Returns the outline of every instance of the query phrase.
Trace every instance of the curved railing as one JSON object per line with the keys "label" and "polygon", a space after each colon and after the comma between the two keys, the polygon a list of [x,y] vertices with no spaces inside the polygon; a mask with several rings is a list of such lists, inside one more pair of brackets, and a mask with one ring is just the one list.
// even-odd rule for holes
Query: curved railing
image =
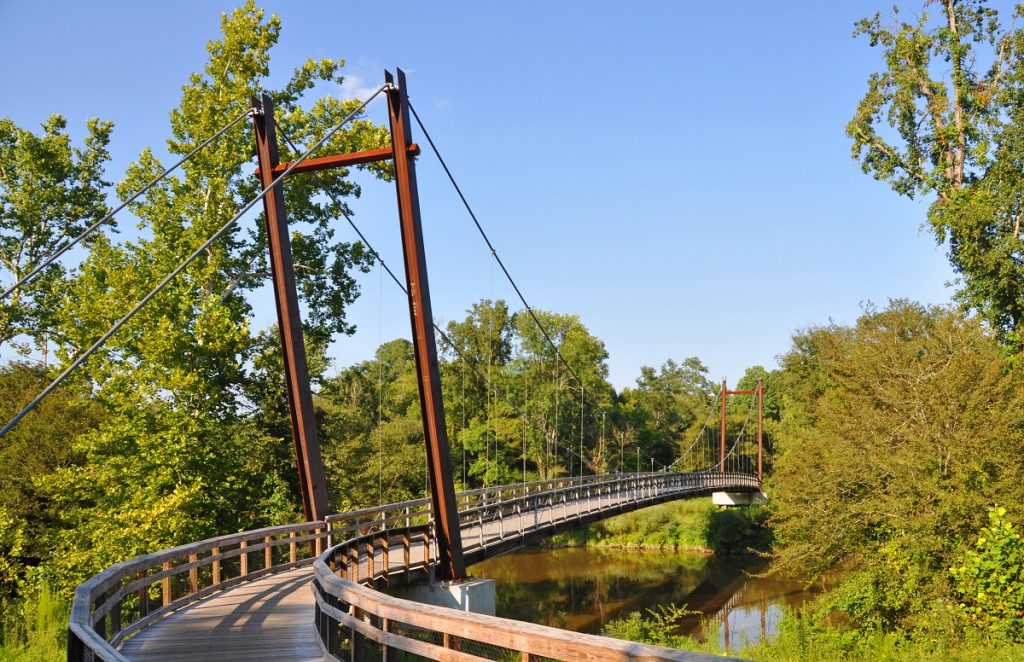
{"label": "curved railing", "polygon": [[[389,650],[400,650],[433,660],[553,659],[558,660],[707,660],[720,658],[618,640],[424,604],[387,595],[373,589],[428,576],[437,559],[428,524],[389,527],[383,520],[380,528],[335,544],[314,562],[315,619],[323,654],[329,659],[390,659]],[[718,489],[757,490],[757,478],[743,474],[699,473],[650,473],[614,477],[602,476],[531,494],[526,484],[517,490],[509,488],[510,494],[459,512],[466,559],[472,561],[539,536],[620,512],[687,495],[703,494]]]}
{"label": "curved railing", "polygon": [[[399,625],[427,632],[424,626],[433,625],[444,659],[482,659],[459,652],[481,628],[464,630],[468,622],[501,622],[507,631],[533,632],[556,649],[570,651],[569,645],[602,646],[605,651],[635,649],[637,645],[548,628],[423,605],[382,595],[364,586],[429,576],[436,555],[430,533],[430,499],[416,500],[329,516],[325,520],[275,527],[222,536],[165,550],[119,563],[90,578],[76,589],[68,631],[68,660],[127,660],[117,649],[121,642],[167,614],[217,592],[272,573],[315,564],[316,619],[325,651],[331,652],[331,637],[342,643],[340,624],[349,630],[349,641],[369,641],[423,655],[423,635],[400,636]],[[704,473],[663,473],[602,475],[525,483],[473,490],[457,494],[464,546],[468,563],[566,527],[669,499],[721,489],[758,490],[757,480],[745,474]],[[696,659],[678,655],[651,659]],[[409,616],[402,621],[395,610],[404,610]],[[559,657],[531,650],[529,654]],[[435,615],[424,621],[427,612]]]}

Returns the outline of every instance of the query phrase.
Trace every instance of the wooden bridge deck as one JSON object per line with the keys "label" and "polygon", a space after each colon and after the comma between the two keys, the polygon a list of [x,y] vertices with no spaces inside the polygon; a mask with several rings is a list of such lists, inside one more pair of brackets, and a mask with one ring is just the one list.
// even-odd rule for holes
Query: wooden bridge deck
{"label": "wooden bridge deck", "polygon": [[[313,568],[308,565],[260,578],[217,593],[171,613],[124,642],[119,652],[130,660],[198,661],[202,660],[323,660],[314,621]],[[488,549],[499,550],[526,538],[524,532],[562,528],[581,520],[610,516],[627,503],[627,496],[610,497],[605,494],[567,503],[554,503],[531,511],[506,515],[500,520],[477,522],[463,521],[461,533],[464,545],[477,551],[469,556],[483,557]],[[429,553],[423,542],[413,542],[409,549],[412,559],[421,559]],[[684,495],[677,493],[652,493],[643,498],[649,503]],[[388,555],[393,568],[401,565],[403,549],[393,547]],[[383,550],[374,553],[376,567],[383,566]],[[366,564],[364,553],[358,563]]]}
{"label": "wooden bridge deck", "polygon": [[321,660],[322,656],[314,623],[314,598],[309,585],[313,575],[312,566],[306,566],[245,583],[178,610],[126,641],[121,650],[122,654],[134,661],[193,662],[203,660],[233,661],[238,660],[287,660],[302,661]]}

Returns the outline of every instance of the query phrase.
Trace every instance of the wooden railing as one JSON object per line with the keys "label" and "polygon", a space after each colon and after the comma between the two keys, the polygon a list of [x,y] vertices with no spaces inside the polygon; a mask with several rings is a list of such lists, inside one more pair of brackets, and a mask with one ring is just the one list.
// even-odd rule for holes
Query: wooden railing
{"label": "wooden railing", "polygon": [[[607,654],[592,659],[629,659],[648,647],[511,621],[422,605],[380,594],[368,587],[429,576],[436,555],[431,534],[428,498],[329,516],[326,520],[263,529],[222,536],[157,552],[114,565],[83,583],[76,589],[68,631],[68,660],[127,660],[116,650],[122,641],[166,614],[221,590],[276,572],[314,563],[317,624],[325,651],[335,657],[345,641],[397,648],[435,659],[476,660],[485,658],[468,654],[475,636],[502,625],[504,643],[521,642],[516,646],[500,646],[501,650],[558,659],[579,659],[581,651],[604,650]],[[604,475],[523,483],[467,491],[457,495],[464,546],[468,563],[570,526],[681,496],[723,489],[758,490],[756,478],[743,474],[701,473],[649,473]],[[648,659],[690,660],[699,658],[667,649]]]}
{"label": "wooden railing", "polygon": [[115,648],[125,639],[168,613],[216,592],[272,573],[310,564],[326,546],[328,535],[326,522],[308,522],[301,524],[274,527],[223,536],[164,550],[117,564],[92,577],[76,588],[68,630],[68,659],[72,661],[92,659],[126,661]]}
{"label": "wooden railing", "polygon": [[[721,658],[638,644],[424,604],[385,595],[373,589],[428,577],[437,557],[428,523],[366,532],[332,546],[314,562],[315,619],[324,656],[332,660],[388,659],[392,649],[435,660],[553,659],[558,660],[708,660]],[[479,492],[475,507],[459,511],[464,547],[469,561],[508,547],[521,545],[532,536],[540,536],[584,522],[681,496],[707,493],[717,489],[758,490],[756,478],[743,474],[695,473],[688,474],[652,473],[578,479],[552,489],[534,492],[528,484]]]}

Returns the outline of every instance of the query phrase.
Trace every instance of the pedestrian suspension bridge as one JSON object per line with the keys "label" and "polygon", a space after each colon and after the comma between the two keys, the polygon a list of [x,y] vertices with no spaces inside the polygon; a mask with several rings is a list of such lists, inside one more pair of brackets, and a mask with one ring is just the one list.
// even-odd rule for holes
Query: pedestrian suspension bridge
{"label": "pedestrian suspension bridge", "polygon": [[[77,587],[68,629],[68,660],[259,660],[424,659],[466,661],[493,660],[699,660],[708,656],[561,630],[458,609],[435,606],[393,595],[399,587],[436,583],[455,588],[471,581],[467,567],[484,558],[535,542],[556,532],[657,503],[724,492],[760,492],[762,472],[762,387],[730,392],[725,382],[703,429],[673,464],[642,473],[638,448],[636,472],[627,474],[620,454],[619,472],[586,474],[586,459],[554,435],[552,455],[563,453],[580,474],[528,483],[524,466],[523,482],[455,493],[434,332],[458,354],[460,349],[433,323],[413,158],[422,151],[411,139],[414,117],[494,258],[563,367],[577,382],[581,402],[588,395],[582,378],[564,358],[505,267],[410,102],[401,69],[348,116],[305,151],[283,136],[298,157],[281,163],[272,103],[267,95],[70,242],[0,296],[7,297],[176,169],[247,118],[253,121],[261,191],[90,347],[81,352],[46,389],[0,430],[2,437],[190,264],[226,234],[245,213],[262,201],[290,413],[305,519],[303,523],[230,534],[155,552],[111,566]],[[312,401],[283,193],[284,180],[292,174],[377,162],[393,164],[405,268],[404,281],[386,266],[349,216],[345,218],[408,298],[428,469],[430,497],[344,513],[330,513]],[[315,156],[316,151],[380,94],[387,98],[392,146],[355,153]],[[727,436],[726,403],[730,395],[750,396],[750,409],[738,435]],[[487,381],[490,394],[522,409]],[[749,425],[756,404],[756,426]],[[531,416],[520,411],[525,426]]]}

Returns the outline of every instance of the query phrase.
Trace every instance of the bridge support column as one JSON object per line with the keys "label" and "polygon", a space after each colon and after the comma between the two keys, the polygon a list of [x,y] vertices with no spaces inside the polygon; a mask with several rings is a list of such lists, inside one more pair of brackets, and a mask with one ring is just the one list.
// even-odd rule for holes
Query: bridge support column
{"label": "bridge support column", "polygon": [[719,491],[712,494],[712,501],[714,505],[726,507],[740,506],[764,503],[768,500],[762,492],[733,492]]}
{"label": "bridge support column", "polygon": [[397,70],[397,87],[390,71],[385,74],[386,82],[392,85],[387,91],[396,188],[413,339],[415,361],[431,491],[432,514],[436,528],[436,541],[438,548],[438,578],[444,580],[463,580],[466,573],[450,457],[450,453],[439,372],[422,232],[414,162],[409,153],[412,146],[410,113],[404,72]]}
{"label": "bridge support column", "polygon": [[[322,520],[329,512],[328,497],[313,406],[292,257],[290,238],[285,211],[283,187],[280,183],[263,198],[270,263],[293,440],[298,467],[299,483],[306,521]],[[263,112],[253,115],[255,130],[260,183],[264,189],[275,180],[274,169],[280,164],[272,103],[265,93],[260,100],[253,99],[253,105]]]}
{"label": "bridge support column", "polygon": [[467,612],[492,616],[496,614],[496,584],[494,579],[469,579],[461,582],[443,582],[415,585],[410,588],[408,594],[403,597],[425,604],[456,609]]}

